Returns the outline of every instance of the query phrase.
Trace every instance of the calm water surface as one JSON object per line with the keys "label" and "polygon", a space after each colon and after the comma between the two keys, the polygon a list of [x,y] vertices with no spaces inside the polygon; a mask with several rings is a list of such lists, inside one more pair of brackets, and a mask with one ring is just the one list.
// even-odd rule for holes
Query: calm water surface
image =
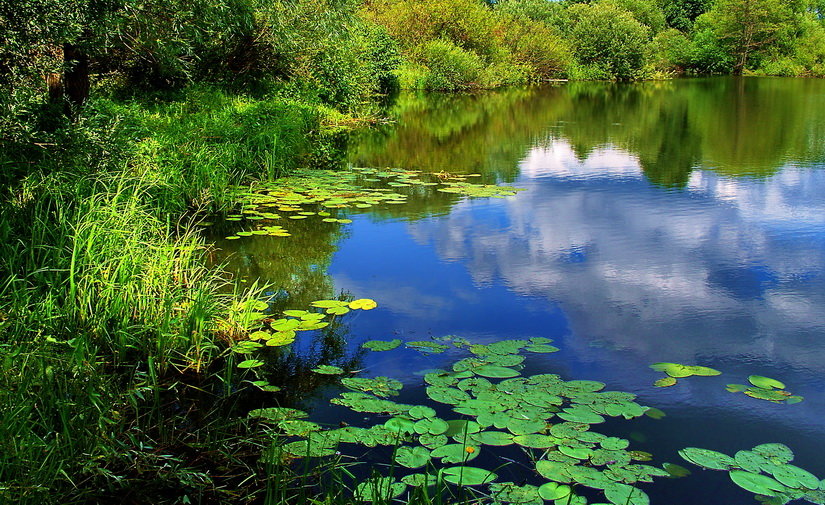
{"label": "calm water surface", "polygon": [[[527,190],[507,199],[465,199],[439,192],[412,198],[410,204],[352,215],[354,222],[342,228],[316,229],[304,223],[303,238],[284,240],[255,237],[242,243],[218,243],[234,251],[233,266],[246,275],[278,283],[294,308],[341,291],[378,300],[379,308],[350,318],[347,341],[351,349],[372,338],[416,340],[454,334],[479,342],[536,336],[552,337],[561,353],[528,356],[526,373],[554,372],[568,378],[605,381],[609,389],[636,392],[641,403],[663,409],[668,417],[614,423],[609,429],[632,440],[632,448],[652,452],[658,462],[684,463],[675,450],[691,445],[730,453],[766,442],[785,442],[797,455],[795,463],[825,478],[825,80],[762,79],[709,79],[621,85],[588,82],[476,95],[402,95],[389,111],[398,122],[350,139],[350,162],[357,165],[482,174],[487,182],[509,183]],[[751,494],[737,489],[722,472],[697,472],[689,478],[643,486],[657,505],[755,503]],[[388,375],[406,382],[404,401],[422,400],[421,372],[453,362],[457,355],[418,356],[415,352],[367,353],[359,362],[366,375]],[[805,401],[795,405],[778,405],[725,391],[725,383],[745,383],[750,373],[778,378]],[[654,388],[651,383],[661,376],[647,365],[661,361],[708,365],[724,372],[720,377],[691,377],[670,388]],[[313,415],[338,420],[342,411],[318,401]],[[339,392],[332,385],[316,391],[324,399]]]}

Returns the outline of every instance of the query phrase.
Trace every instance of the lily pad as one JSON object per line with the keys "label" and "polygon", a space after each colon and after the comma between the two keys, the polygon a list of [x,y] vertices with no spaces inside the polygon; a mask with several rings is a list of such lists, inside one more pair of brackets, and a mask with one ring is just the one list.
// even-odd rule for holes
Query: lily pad
{"label": "lily pad", "polygon": [[311,370],[314,372],[319,374],[330,375],[336,375],[344,373],[343,369],[339,367],[330,365],[321,365]]}
{"label": "lily pad", "polygon": [[406,485],[402,482],[398,482],[391,478],[387,477],[380,477],[376,478],[371,478],[361,483],[356,487],[355,494],[356,498],[362,501],[371,501],[385,502],[401,495],[406,490]]}
{"label": "lily pad", "polygon": [[349,309],[366,310],[371,310],[377,307],[377,302],[371,299],[358,299],[349,303]]}
{"label": "lily pad", "polygon": [[361,347],[374,351],[387,351],[392,350],[400,346],[402,342],[400,339],[389,340],[391,341],[378,340],[374,340],[368,341],[362,344]]}
{"label": "lily pad", "polygon": [[730,479],[739,486],[754,493],[767,496],[776,496],[786,489],[781,483],[770,477],[760,474],[739,470],[733,470],[729,472]]}
{"label": "lily pad", "polygon": [[402,446],[396,450],[394,459],[396,463],[408,468],[419,468],[427,464],[430,460],[430,451],[425,448],[420,446],[412,447]]}
{"label": "lily pad", "polygon": [[692,463],[705,468],[716,470],[727,470],[738,467],[736,461],[731,457],[721,453],[707,449],[688,447],[677,452],[681,457]]}
{"label": "lily pad", "polygon": [[468,486],[472,486],[486,484],[493,481],[498,477],[495,473],[481,468],[464,466],[458,466],[444,469],[440,472],[441,476],[444,480],[453,484]]}
{"label": "lily pad", "polygon": [[545,500],[558,500],[567,497],[572,491],[570,486],[553,482],[548,482],[538,488],[538,494]]}
{"label": "lily pad", "polygon": [[784,389],[785,387],[784,383],[772,378],[756,375],[751,375],[748,379],[750,383],[759,388],[768,389]]}

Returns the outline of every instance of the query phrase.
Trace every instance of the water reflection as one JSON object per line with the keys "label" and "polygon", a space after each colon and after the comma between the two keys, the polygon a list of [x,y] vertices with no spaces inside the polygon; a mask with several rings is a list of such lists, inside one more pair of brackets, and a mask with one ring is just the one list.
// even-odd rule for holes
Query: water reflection
{"label": "water reflection", "polygon": [[788,162],[807,164],[825,158],[825,116],[825,84],[820,80],[792,79],[695,79],[633,84],[572,82],[558,87],[521,89],[481,95],[405,95],[391,111],[399,123],[359,137],[351,159],[357,164],[382,166],[403,164],[407,168],[466,173],[481,171],[500,181],[512,181],[519,172],[518,162],[530,148],[545,146],[561,137],[569,144],[579,160],[588,159],[594,151],[608,147],[619,148],[636,158],[650,181],[660,185],[684,187],[695,168],[706,168],[730,175],[768,176]]}

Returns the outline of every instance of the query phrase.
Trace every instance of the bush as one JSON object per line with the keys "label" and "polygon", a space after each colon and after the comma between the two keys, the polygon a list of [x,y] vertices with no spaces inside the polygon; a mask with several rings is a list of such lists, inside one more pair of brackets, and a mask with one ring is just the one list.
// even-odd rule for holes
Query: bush
{"label": "bush", "polygon": [[478,86],[483,63],[478,55],[462,48],[449,41],[443,40],[435,40],[428,43],[422,48],[420,59],[428,70],[424,83],[425,89],[444,90],[453,90],[464,89]]}
{"label": "bush", "polygon": [[648,61],[655,71],[669,73],[674,72],[678,72],[685,68],[689,63],[690,52],[689,51],[690,42],[684,34],[678,30],[674,29],[668,29],[656,35],[649,46]]}
{"label": "bush", "polygon": [[645,61],[645,54],[650,34],[649,28],[640,23],[629,13],[610,3],[595,3],[593,4],[575,4],[568,9],[572,24],[570,34],[575,46],[576,57],[581,67],[597,68],[608,78],[624,80],[640,77]]}
{"label": "bush", "polygon": [[563,77],[573,57],[569,43],[565,40],[550,26],[542,22],[526,18],[509,18],[502,22],[503,44],[511,52],[513,63],[524,65],[530,69],[529,73],[533,79],[544,80],[554,78]]}

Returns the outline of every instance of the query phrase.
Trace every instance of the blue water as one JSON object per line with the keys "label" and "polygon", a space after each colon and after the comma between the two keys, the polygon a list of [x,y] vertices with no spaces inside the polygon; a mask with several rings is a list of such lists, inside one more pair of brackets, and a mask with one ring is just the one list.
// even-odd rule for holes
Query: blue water
{"label": "blue water", "polygon": [[[683,461],[675,452],[690,445],[731,453],[767,442],[784,442],[797,454],[794,463],[825,479],[825,255],[825,83],[772,80],[740,82],[728,79],[649,85],[585,85],[479,96],[402,97],[395,113],[396,125],[352,139],[352,162],[359,165],[396,166],[432,171],[481,172],[487,180],[511,183],[526,190],[507,199],[452,199],[428,208],[393,209],[394,214],[357,213],[331,254],[327,269],[334,291],[377,300],[379,308],[350,318],[349,346],[374,338],[416,340],[455,334],[476,342],[539,336],[553,338],[561,352],[528,357],[526,373],[554,372],[567,378],[605,381],[608,389],[634,392],[643,403],[666,411],[661,421],[647,418],[611,424],[610,429],[632,440],[632,448],[654,453],[656,463],[675,462],[695,470],[692,477],[643,486],[655,504],[753,504],[753,495],[736,488],[722,472],[702,471]],[[425,370],[449,365],[459,354],[424,356],[408,351],[366,354],[362,365],[366,376],[386,375],[405,381],[403,401],[422,400],[421,375]],[[745,383],[751,373],[777,378],[805,401],[795,405],[776,404],[725,391],[726,383]],[[723,371],[720,377],[690,377],[669,388],[655,388],[652,383],[663,375],[647,367],[661,361],[706,365]],[[336,417],[343,411],[317,402],[314,415]],[[668,130],[673,117],[682,118],[678,129]],[[457,110],[467,110],[466,117],[449,116]]]}

